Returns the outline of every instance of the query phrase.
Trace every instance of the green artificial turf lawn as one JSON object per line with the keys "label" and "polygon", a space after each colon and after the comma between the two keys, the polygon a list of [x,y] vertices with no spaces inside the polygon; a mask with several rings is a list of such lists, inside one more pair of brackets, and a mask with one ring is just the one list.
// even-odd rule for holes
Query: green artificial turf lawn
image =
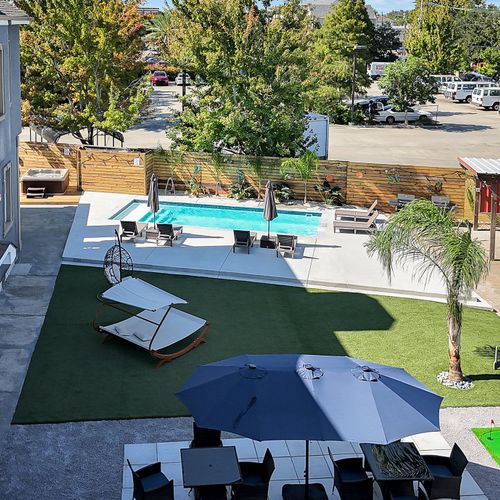
{"label": "green artificial turf lawn", "polygon": [[500,427],[495,427],[491,429],[489,428],[472,428],[473,433],[477,436],[480,441],[490,454],[499,466],[500,464]]}
{"label": "green artificial turf lawn", "polygon": [[[447,368],[446,305],[425,301],[224,280],[139,272],[135,275],[187,300],[189,304],[182,308],[211,322],[207,343],[156,370],[154,361],[146,351],[119,339],[101,344],[102,336],[90,327],[98,305],[96,294],[106,288],[102,269],[62,265],[48,312],[29,369],[13,421],[17,423],[33,423],[188,415],[187,411],[174,395],[197,365],[244,353],[300,353],[350,356],[403,367],[420,380],[445,397],[444,406],[500,406],[500,375],[492,371],[490,345],[500,344],[500,318],[490,312],[466,309],[464,316],[462,351],[464,371],[473,377],[476,387],[470,391],[458,391],[439,386],[435,374]],[[106,308],[115,315],[105,317],[113,322],[119,319],[115,310]]]}

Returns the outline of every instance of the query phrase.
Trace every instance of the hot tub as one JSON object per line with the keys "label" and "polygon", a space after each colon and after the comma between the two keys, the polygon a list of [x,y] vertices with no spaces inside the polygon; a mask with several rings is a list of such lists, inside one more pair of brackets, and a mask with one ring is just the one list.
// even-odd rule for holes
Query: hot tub
{"label": "hot tub", "polygon": [[27,193],[28,188],[32,187],[37,188],[45,188],[45,194],[63,194],[67,189],[69,181],[69,169],[56,169],[30,168],[22,177],[22,192]]}

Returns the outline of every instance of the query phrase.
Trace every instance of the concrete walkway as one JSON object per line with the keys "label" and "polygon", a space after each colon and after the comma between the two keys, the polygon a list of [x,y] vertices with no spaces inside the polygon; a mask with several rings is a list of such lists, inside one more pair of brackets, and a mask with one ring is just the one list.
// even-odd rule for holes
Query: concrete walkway
{"label": "concrete walkway", "polygon": [[[74,208],[62,207],[30,208],[22,208],[24,247],[15,274],[10,277],[0,298],[0,386],[0,498],[27,500],[34,498],[41,500],[90,500],[101,499],[112,500],[121,498],[123,474],[123,453],[125,444],[177,441],[186,441],[191,438],[192,424],[190,418],[123,420],[23,426],[10,424],[29,361],[49,303],[61,259],[62,251],[74,214]],[[474,426],[484,426],[490,417],[500,422],[500,408],[444,409],[441,413],[442,433],[450,445],[457,441],[464,449],[473,462],[467,468],[490,499],[498,498],[500,468],[492,464],[487,454],[467,429]],[[75,282],[75,293],[79,286]]]}

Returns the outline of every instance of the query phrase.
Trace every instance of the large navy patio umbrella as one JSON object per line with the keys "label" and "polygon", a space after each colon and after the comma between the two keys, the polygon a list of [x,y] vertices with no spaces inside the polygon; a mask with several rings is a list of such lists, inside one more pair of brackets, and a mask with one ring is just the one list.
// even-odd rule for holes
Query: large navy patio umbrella
{"label": "large navy patio umbrella", "polygon": [[158,183],[158,179],[156,175],[152,174],[150,181],[147,205],[153,214],[153,224],[156,228],[156,214],[159,210],[159,200]]}
{"label": "large navy patio umbrella", "polygon": [[272,182],[269,179],[266,184],[266,187],[264,199],[264,209],[263,213],[264,219],[268,221],[268,239],[270,236],[270,222],[279,216],[278,215],[274,195]]}
{"label": "large navy patio umbrella", "polygon": [[[198,367],[176,395],[189,409],[199,426],[228,431],[257,440],[306,440],[306,457],[308,440],[337,440],[381,444],[387,444],[413,434],[439,430],[439,409],[442,398],[415,379],[403,369],[342,356],[326,356],[291,354],[275,355],[242,355]],[[306,484],[308,480],[308,462],[306,458]]]}

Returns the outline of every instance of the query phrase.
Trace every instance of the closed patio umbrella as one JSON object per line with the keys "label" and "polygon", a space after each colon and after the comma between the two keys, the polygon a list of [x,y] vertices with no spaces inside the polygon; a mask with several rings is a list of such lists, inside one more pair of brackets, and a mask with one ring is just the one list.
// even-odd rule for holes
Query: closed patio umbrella
{"label": "closed patio umbrella", "polygon": [[156,228],[156,214],[159,210],[159,202],[158,181],[157,176],[154,174],[151,175],[149,188],[148,199],[147,204],[153,214],[153,224]]}
{"label": "closed patio umbrella", "polygon": [[306,485],[308,485],[308,440],[337,440],[381,444],[387,444],[413,434],[439,430],[439,409],[442,399],[402,369],[341,356],[327,356],[285,354],[281,355],[243,355],[197,367],[177,395],[189,409],[198,425],[227,431],[258,440],[306,439]]}
{"label": "closed patio umbrella", "polygon": [[270,236],[270,222],[278,216],[274,195],[272,182],[269,179],[266,184],[266,189],[264,199],[264,211],[263,213],[264,219],[268,221],[268,239]]}

